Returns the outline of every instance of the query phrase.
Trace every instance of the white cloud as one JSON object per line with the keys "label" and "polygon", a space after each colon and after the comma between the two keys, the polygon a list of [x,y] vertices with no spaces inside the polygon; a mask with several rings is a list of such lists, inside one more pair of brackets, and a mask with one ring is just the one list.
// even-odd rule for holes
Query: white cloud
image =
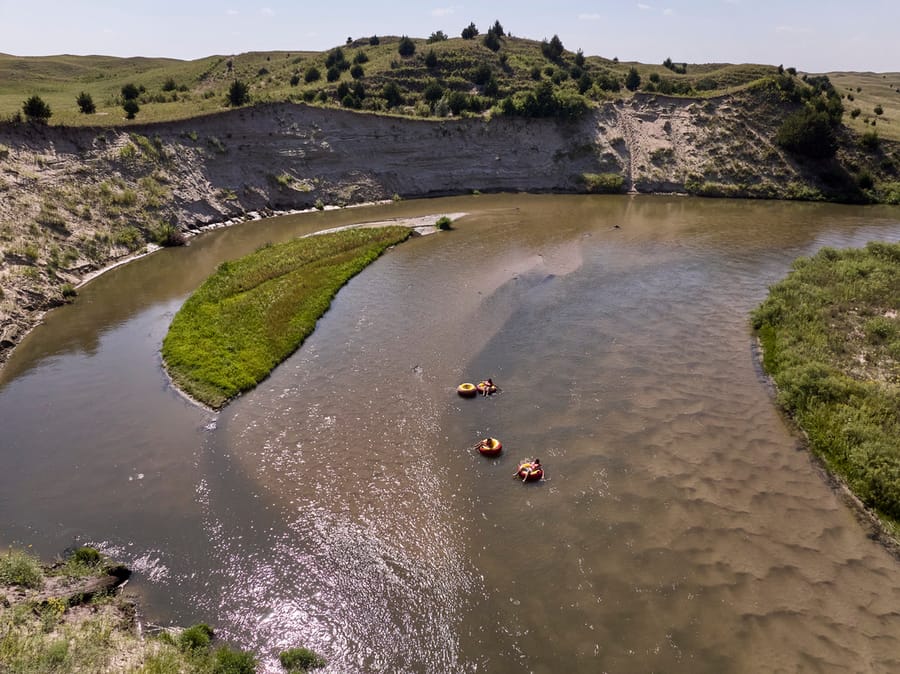
{"label": "white cloud", "polygon": [[645,11],[650,10],[651,6],[644,3],[638,3],[637,6],[640,10]]}
{"label": "white cloud", "polygon": [[663,12],[664,17],[665,16],[671,16],[675,15],[675,10],[671,8],[666,8]]}
{"label": "white cloud", "polygon": [[260,12],[262,15],[267,17],[271,17],[275,15],[275,11],[269,7],[265,7],[260,10]]}
{"label": "white cloud", "polygon": [[455,13],[456,7],[445,7],[443,8],[436,8],[431,10],[431,15],[435,17],[442,17],[451,15]]}
{"label": "white cloud", "polygon": [[239,14],[239,11],[234,9],[228,9],[227,11],[226,9],[226,14],[230,16],[235,16]]}
{"label": "white cloud", "polygon": [[598,13],[582,13],[578,15],[578,19],[582,21],[596,21],[601,20],[605,17]]}

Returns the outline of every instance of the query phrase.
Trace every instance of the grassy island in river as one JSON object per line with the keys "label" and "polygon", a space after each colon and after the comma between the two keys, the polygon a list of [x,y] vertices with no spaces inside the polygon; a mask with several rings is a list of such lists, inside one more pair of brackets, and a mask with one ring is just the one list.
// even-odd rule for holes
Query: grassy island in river
{"label": "grassy island in river", "polygon": [[762,344],[764,365],[778,387],[778,399],[808,436],[810,446],[862,501],[885,519],[896,536],[900,516],[900,330],[900,244],[872,243],[861,249],[836,250],[826,247],[813,257],[797,259],[789,276],[771,288],[769,297],[753,313],[753,323]]}
{"label": "grassy island in river", "polygon": [[303,238],[282,244],[267,246],[242,259],[222,263],[214,274],[187,300],[174,319],[162,347],[163,359],[174,382],[193,397],[215,408],[221,407],[233,396],[252,388],[301,345],[340,288],[351,278],[380,256],[385,249],[410,237],[411,229],[400,225],[380,228],[356,228]]}

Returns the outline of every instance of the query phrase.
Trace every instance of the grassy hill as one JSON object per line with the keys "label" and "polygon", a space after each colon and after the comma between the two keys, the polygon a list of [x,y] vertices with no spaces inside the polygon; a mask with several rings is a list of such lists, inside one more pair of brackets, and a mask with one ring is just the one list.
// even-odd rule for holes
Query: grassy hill
{"label": "grassy hill", "polygon": [[[414,53],[405,57],[399,53],[401,37],[387,36],[374,43],[367,37],[324,52],[254,52],[231,56],[212,56],[192,61],[94,56],[19,57],[0,54],[0,118],[9,118],[21,112],[23,101],[35,93],[43,98],[52,109],[51,125],[117,125],[129,123],[122,108],[122,86],[134,83],[141,91],[135,123],[182,119],[223,109],[228,105],[228,89],[236,78],[247,85],[251,102],[303,102],[391,112],[420,117],[481,113],[505,99],[529,94],[542,82],[550,83],[556,93],[589,103],[631,95],[624,82],[632,67],[641,77],[643,91],[709,96],[734,91],[775,72],[774,66],[719,64],[687,65],[683,73],[658,65],[627,63],[565,50],[548,56],[545,43],[521,38],[502,38],[496,52],[484,44],[483,35],[470,40],[459,38],[437,41],[413,39]],[[81,114],[75,100],[82,91],[90,94],[97,109],[94,115]],[[399,96],[393,100],[384,93],[389,82],[397,85]]]}
{"label": "grassy hill", "polygon": [[[837,90],[842,94],[845,110],[844,123],[855,132],[862,134],[875,129],[880,137],[887,140],[900,141],[900,73],[842,72],[831,72],[828,76]],[[859,110],[859,114],[854,115],[855,108]],[[879,106],[882,112],[877,112]]]}

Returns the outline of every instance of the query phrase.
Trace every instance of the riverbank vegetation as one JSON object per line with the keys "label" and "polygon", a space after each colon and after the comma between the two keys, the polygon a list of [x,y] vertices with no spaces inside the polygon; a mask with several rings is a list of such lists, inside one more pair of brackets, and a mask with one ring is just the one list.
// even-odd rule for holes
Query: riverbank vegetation
{"label": "riverbank vegetation", "polygon": [[863,249],[836,250],[827,247],[811,258],[798,259],[788,277],[771,288],[769,296],[753,313],[752,321],[761,342],[765,368],[778,387],[778,400],[808,436],[811,449],[837,474],[864,503],[886,519],[897,535],[900,518],[900,313],[900,244],[870,243]]}
{"label": "riverbank vegetation", "polygon": [[391,246],[408,238],[412,231],[407,227],[393,226],[380,228],[355,228],[298,239],[279,245],[267,246],[242,259],[223,263],[185,303],[175,317],[163,343],[162,352],[166,367],[174,382],[191,396],[214,408],[221,407],[232,397],[253,387],[302,344],[341,287]]}
{"label": "riverbank vegetation", "polygon": [[[74,674],[80,672],[146,674],[255,674],[259,662],[254,654],[234,648],[217,640],[213,629],[203,623],[182,630],[175,628],[159,630],[149,634],[138,629],[135,604],[120,591],[129,574],[125,568],[112,562],[91,547],[80,547],[55,564],[45,565],[26,551],[11,548],[0,553],[0,671],[16,674]],[[300,647],[283,651],[279,657],[284,671],[295,674],[324,666],[326,661],[311,650]]]}

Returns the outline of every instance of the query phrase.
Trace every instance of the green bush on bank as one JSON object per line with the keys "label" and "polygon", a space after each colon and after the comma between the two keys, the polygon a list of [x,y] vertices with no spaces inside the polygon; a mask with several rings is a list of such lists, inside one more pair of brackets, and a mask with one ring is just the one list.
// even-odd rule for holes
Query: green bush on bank
{"label": "green bush on bank", "polygon": [[250,389],[267,376],[275,366],[296,350],[313,330],[318,319],[328,308],[334,295],[347,281],[373,261],[388,247],[404,240],[411,234],[409,228],[394,226],[382,228],[358,228],[304,238],[261,249],[242,259],[223,263],[185,303],[174,319],[162,347],[163,360],[175,383],[195,398],[213,407],[220,407],[236,394]]}
{"label": "green bush on bank", "polygon": [[863,249],[837,250],[826,248],[813,257],[797,259],[789,276],[771,288],[768,298],[753,312],[752,321],[762,345],[764,365],[778,387],[778,400],[807,434],[811,446],[866,504],[896,523],[900,516],[900,360],[900,245],[872,242]]}
{"label": "green bush on bank", "polygon": [[587,192],[591,193],[608,194],[615,194],[625,192],[625,180],[623,175],[615,173],[586,173],[581,176],[581,180]]}

